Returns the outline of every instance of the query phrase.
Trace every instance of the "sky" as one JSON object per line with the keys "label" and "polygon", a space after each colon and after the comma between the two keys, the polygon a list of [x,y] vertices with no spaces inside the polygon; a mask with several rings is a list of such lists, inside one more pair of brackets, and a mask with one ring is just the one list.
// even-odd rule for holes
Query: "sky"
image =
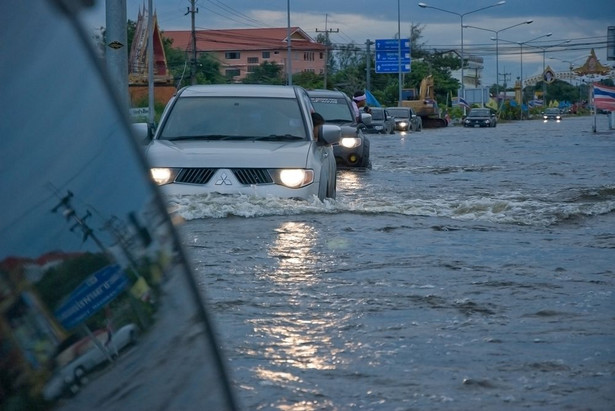
{"label": "sky", "polygon": [[[198,12],[195,16],[196,30],[213,29],[287,27],[290,15],[290,25],[299,27],[314,39],[321,32],[331,30],[329,36],[332,43],[346,45],[352,43],[364,48],[367,40],[390,39],[397,37],[398,27],[402,37],[409,37],[411,24],[422,26],[422,37],[420,41],[425,49],[461,49],[461,23],[483,29],[467,28],[463,30],[464,55],[476,55],[484,58],[483,85],[496,84],[496,65],[500,74],[500,85],[507,77],[509,84],[522,74],[524,78],[543,73],[543,63],[556,71],[567,71],[571,63],[576,67],[584,63],[593,47],[602,65],[615,66],[615,61],[607,61],[607,26],[615,26],[615,0],[506,0],[504,4],[492,7],[499,0],[425,0],[428,6],[438,8],[420,8],[416,0],[309,0],[194,0]],[[160,30],[191,30],[191,17],[187,12],[191,5],[191,0],[151,0],[158,17]],[[85,15],[86,26],[93,28],[105,26],[105,0],[97,0],[97,5]],[[149,0],[126,0],[127,19],[136,20],[140,8],[148,6]],[[531,24],[509,27],[533,19]],[[497,65],[495,32],[498,31]]]}

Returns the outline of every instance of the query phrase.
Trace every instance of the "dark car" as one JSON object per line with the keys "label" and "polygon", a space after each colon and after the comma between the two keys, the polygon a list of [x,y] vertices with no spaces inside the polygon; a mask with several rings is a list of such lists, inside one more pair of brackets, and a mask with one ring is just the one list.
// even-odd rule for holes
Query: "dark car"
{"label": "dark car", "polygon": [[396,130],[401,131],[422,131],[422,118],[415,113],[412,108],[408,107],[388,107],[387,110],[395,119],[396,126]]}
{"label": "dark car", "polygon": [[543,113],[543,117],[544,121],[552,120],[561,121],[562,117],[561,112],[559,108],[547,108]]}
{"label": "dark car", "polygon": [[487,108],[472,108],[466,118],[464,119],[463,124],[464,127],[496,127],[497,121],[495,114],[491,109]]}
{"label": "dark car", "polygon": [[361,114],[364,124],[359,124],[356,122],[350,98],[344,93],[340,91],[330,90],[310,90],[308,93],[315,111],[322,115],[326,123],[340,126],[342,130],[342,135],[338,144],[333,145],[334,154],[338,168],[368,168],[371,166],[370,159],[370,141],[364,133],[364,129],[370,125],[372,116],[366,113]]}
{"label": "dark car", "polygon": [[364,131],[368,133],[391,134],[395,134],[396,125],[395,118],[389,113],[387,109],[380,107],[370,107],[370,113],[372,116],[371,124],[367,126]]}

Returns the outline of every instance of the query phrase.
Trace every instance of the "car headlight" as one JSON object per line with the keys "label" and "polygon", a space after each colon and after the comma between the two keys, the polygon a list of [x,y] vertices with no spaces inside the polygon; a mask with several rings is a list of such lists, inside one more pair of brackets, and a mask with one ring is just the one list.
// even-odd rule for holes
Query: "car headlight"
{"label": "car headlight", "polygon": [[352,137],[342,137],[340,141],[340,145],[346,148],[353,148],[357,147],[361,145],[361,140],[360,138]]}
{"label": "car headlight", "polygon": [[150,171],[152,178],[156,184],[161,185],[169,184],[173,182],[177,174],[176,169],[172,168],[151,168]]}
{"label": "car headlight", "polygon": [[314,182],[314,171],[310,169],[281,169],[275,171],[274,176],[274,181],[278,184],[282,185],[289,188],[300,188],[308,185]]}
{"label": "car headlight", "polygon": [[408,122],[404,121],[400,122],[399,121],[399,126],[402,128],[404,128],[408,126]]}

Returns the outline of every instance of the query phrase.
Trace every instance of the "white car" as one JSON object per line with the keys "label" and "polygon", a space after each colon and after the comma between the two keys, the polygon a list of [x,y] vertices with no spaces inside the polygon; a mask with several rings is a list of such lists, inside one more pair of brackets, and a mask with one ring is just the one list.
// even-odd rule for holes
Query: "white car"
{"label": "white car", "polygon": [[107,332],[102,330],[94,335],[99,344],[89,337],[83,338],[64,350],[56,357],[59,367],[45,385],[43,389],[43,398],[49,401],[64,396],[75,395],[83,385],[87,384],[88,380],[87,374],[97,367],[118,356],[121,350],[135,343],[138,337],[138,329],[136,325],[131,323],[124,326],[112,333],[109,340]]}
{"label": "white car", "polygon": [[332,144],[339,142],[341,130],[338,126],[324,125],[316,140],[311,114],[314,110],[305,89],[297,86],[238,85],[199,85],[182,88],[168,103],[153,138],[146,148],[146,155],[151,167],[152,177],[166,195],[190,195],[210,193],[239,194],[263,197],[269,196],[309,200],[315,196],[321,200],[336,197],[336,164]]}

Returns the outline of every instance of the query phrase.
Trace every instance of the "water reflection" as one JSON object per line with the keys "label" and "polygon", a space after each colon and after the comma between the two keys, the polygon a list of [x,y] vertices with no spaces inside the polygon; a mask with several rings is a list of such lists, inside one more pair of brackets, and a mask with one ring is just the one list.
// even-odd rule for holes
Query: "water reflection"
{"label": "water reflection", "polygon": [[[255,335],[263,340],[259,355],[264,355],[269,365],[256,367],[253,371],[259,379],[275,385],[292,386],[302,381],[307,370],[331,370],[336,368],[336,357],[339,350],[335,348],[331,337],[337,334],[331,330],[340,328],[336,321],[331,321],[336,317],[326,310],[319,309],[316,316],[309,310],[293,310],[288,308],[308,303],[318,305],[320,301],[312,300],[310,290],[322,281],[320,269],[323,257],[319,251],[322,247],[321,233],[317,228],[307,222],[286,222],[278,227],[275,231],[277,235],[267,252],[269,257],[275,259],[276,264],[263,274],[263,278],[275,282],[274,299],[283,300],[274,304],[267,318],[263,318],[251,320]],[[322,404],[304,403],[302,409],[309,410],[319,408]]]}
{"label": "water reflection", "polygon": [[277,260],[277,265],[270,275],[274,282],[299,283],[303,286],[307,283],[311,283],[317,281],[315,274],[315,267],[318,261],[318,257],[315,253],[314,249],[318,239],[318,232],[314,227],[306,223],[290,222],[286,222],[275,230],[278,235],[274,243],[268,251],[268,255]]}
{"label": "water reflection", "polygon": [[337,177],[337,187],[338,191],[343,193],[348,192],[355,192],[359,191],[363,188],[365,183],[357,171],[351,170],[338,170]]}

